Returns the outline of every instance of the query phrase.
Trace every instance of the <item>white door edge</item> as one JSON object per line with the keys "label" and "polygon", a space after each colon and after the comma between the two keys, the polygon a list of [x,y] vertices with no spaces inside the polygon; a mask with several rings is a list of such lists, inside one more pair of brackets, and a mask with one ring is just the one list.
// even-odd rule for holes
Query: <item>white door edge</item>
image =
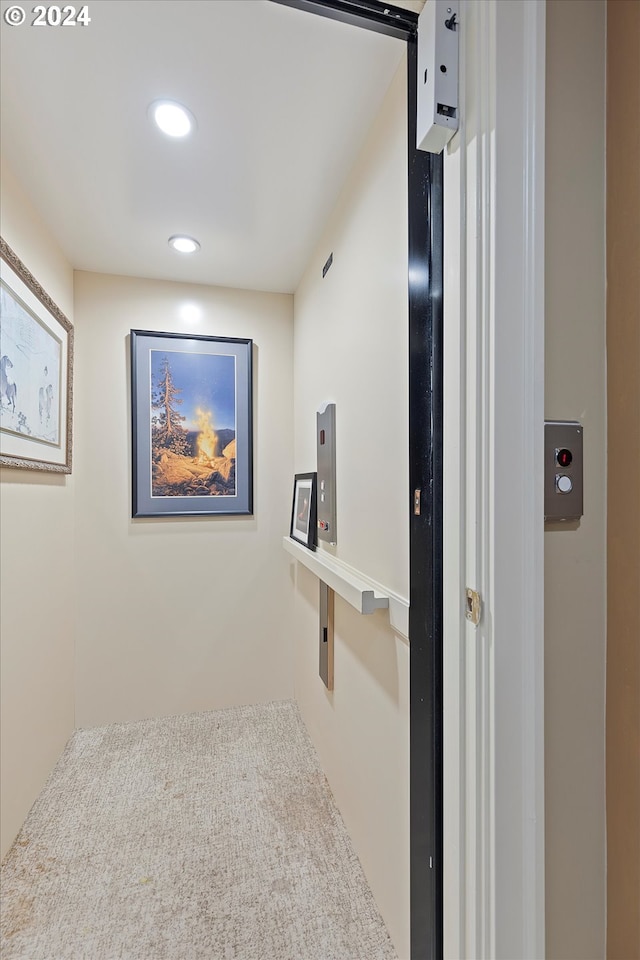
{"label": "white door edge", "polygon": [[[544,407],[544,187],[545,6],[543,0],[462,0],[460,13],[461,73],[461,128],[445,153],[445,204],[444,641],[444,863],[445,957],[544,957],[544,715],[542,446]],[[464,619],[463,600],[466,585],[482,593],[483,617],[477,628]]]}

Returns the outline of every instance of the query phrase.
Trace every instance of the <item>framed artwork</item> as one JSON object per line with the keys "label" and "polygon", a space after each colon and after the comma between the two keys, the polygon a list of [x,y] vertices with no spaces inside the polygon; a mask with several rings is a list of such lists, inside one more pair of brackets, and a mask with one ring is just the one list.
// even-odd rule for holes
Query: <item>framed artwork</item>
{"label": "framed artwork", "polygon": [[294,483],[290,535],[292,539],[296,540],[311,550],[315,550],[316,544],[317,502],[316,497],[317,473],[296,474]]}
{"label": "framed artwork", "polygon": [[252,441],[252,340],[132,330],[130,335],[132,399],[132,517],[205,516],[251,514],[253,510]]}
{"label": "framed artwork", "polygon": [[5,241],[0,238],[0,464],[18,468],[71,474],[72,462],[72,398],[73,326]]}

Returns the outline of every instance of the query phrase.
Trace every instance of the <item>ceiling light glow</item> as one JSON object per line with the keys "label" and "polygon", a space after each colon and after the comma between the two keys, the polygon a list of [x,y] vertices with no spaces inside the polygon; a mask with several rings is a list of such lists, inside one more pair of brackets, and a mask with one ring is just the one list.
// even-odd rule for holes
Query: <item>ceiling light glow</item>
{"label": "ceiling light glow", "polygon": [[195,124],[194,116],[184,107],[175,101],[155,101],[150,108],[153,119],[162,132],[169,136],[178,138],[183,137],[190,133]]}
{"label": "ceiling light glow", "polygon": [[180,318],[186,323],[196,323],[200,321],[202,317],[202,310],[200,306],[194,303],[184,303],[180,309]]}
{"label": "ceiling light glow", "polygon": [[169,245],[179,252],[184,253],[193,253],[200,249],[200,245],[198,241],[188,236],[182,235],[174,235],[168,239]]}

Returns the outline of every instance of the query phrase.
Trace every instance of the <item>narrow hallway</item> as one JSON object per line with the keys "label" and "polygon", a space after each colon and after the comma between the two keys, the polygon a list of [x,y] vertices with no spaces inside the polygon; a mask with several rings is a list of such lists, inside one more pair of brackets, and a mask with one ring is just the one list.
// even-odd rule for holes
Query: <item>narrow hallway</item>
{"label": "narrow hallway", "polygon": [[294,701],[279,702],[76,731],[3,864],[3,960],[259,960],[392,960],[397,957]]}

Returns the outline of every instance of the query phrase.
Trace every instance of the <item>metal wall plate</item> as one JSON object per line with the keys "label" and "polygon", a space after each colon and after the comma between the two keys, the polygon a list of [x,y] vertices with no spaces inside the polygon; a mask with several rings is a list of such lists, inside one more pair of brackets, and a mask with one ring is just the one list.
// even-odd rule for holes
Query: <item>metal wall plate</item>
{"label": "metal wall plate", "polygon": [[544,457],[544,501],[545,521],[575,521],[583,516],[583,427],[578,421],[545,421]]}
{"label": "metal wall plate", "polygon": [[328,690],[333,690],[334,686],[334,601],[335,595],[333,590],[324,582],[320,580],[319,611],[319,674]]}
{"label": "metal wall plate", "polygon": [[329,403],[317,413],[317,527],[318,539],[334,544],[337,542],[336,513],[336,443],[335,435],[336,409],[335,403]]}

